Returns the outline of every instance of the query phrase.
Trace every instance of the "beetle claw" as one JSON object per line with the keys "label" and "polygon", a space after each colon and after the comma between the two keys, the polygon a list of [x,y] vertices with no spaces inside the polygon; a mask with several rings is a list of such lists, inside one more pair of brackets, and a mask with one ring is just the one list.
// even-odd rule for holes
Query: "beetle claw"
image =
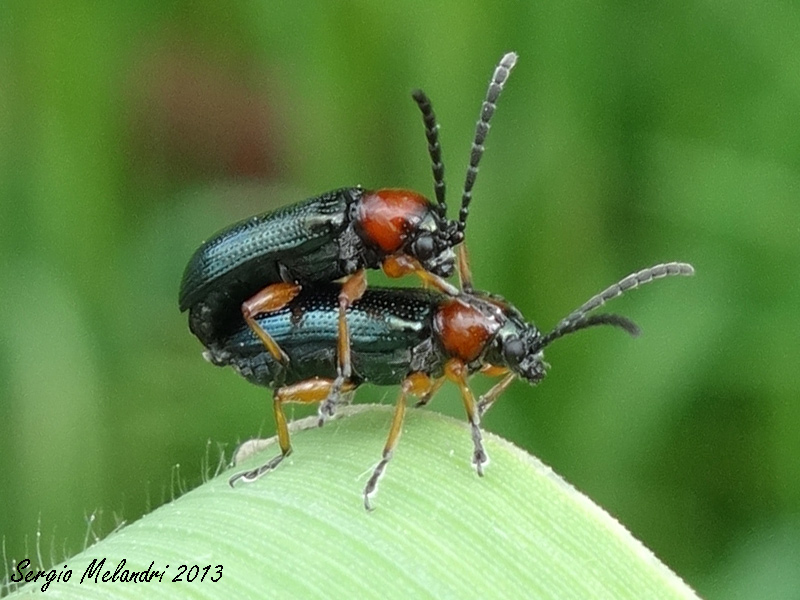
{"label": "beetle claw", "polygon": [[320,404],[318,411],[319,420],[318,421],[318,426],[322,427],[327,420],[333,418],[336,412],[337,400],[329,396],[329,397]]}

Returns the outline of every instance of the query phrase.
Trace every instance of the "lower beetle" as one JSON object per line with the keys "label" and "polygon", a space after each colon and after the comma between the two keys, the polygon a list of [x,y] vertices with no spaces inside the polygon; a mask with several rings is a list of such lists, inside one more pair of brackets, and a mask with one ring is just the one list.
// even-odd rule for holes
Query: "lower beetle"
{"label": "lower beetle", "polygon": [[[535,325],[526,321],[518,310],[499,296],[472,290],[451,297],[428,289],[370,289],[348,308],[347,316],[351,335],[352,375],[342,386],[343,392],[351,392],[363,383],[402,386],[384,451],[364,490],[364,505],[370,510],[370,500],[398,441],[409,394],[419,397],[423,405],[448,378],[459,387],[471,430],[474,447],[472,462],[480,476],[486,461],[479,418],[517,377],[536,385],[545,375],[548,366],[543,359],[543,350],[557,338],[592,326],[612,324],[638,336],[638,327],[625,316],[589,313],[628,290],[663,277],[694,274],[691,264],[672,262],[635,272],[593,297],[559,322],[551,332],[543,335]],[[251,329],[244,327],[209,345],[205,356],[215,365],[231,365],[248,380],[259,385],[275,388],[273,406],[281,453],[262,466],[235,476],[229,482],[253,481],[274,468],[292,451],[283,405],[288,402],[313,403],[326,400],[338,376],[336,356],[340,286],[331,284],[306,288],[281,309],[258,317],[258,324],[278,342],[290,358],[288,364],[277,360],[267,352]],[[491,376],[504,377],[476,401],[468,384],[468,376],[479,371]]]}
{"label": "lower beetle", "polygon": [[[471,151],[458,219],[450,221],[446,214],[444,172],[436,118],[430,100],[420,89],[412,94],[422,114],[434,178],[435,204],[416,192],[400,189],[365,190],[360,187],[339,189],[288,207],[247,219],[222,231],[203,244],[192,256],[185,270],[179,293],[180,311],[189,310],[189,328],[206,345],[226,336],[241,325],[242,317],[275,359],[285,363],[289,358],[270,334],[259,325],[258,315],[278,310],[288,305],[304,286],[346,278],[338,299],[339,329],[339,384],[350,377],[349,342],[345,312],[348,306],[363,294],[366,286],[364,269],[382,268],[391,278],[415,272],[428,284],[446,293],[455,294],[459,291],[443,279],[453,274],[456,260],[455,249],[463,240],[472,192],[497,100],[517,59],[516,53],[507,53],[495,69],[482,106]],[[460,250],[459,260],[466,274],[466,251]]]}

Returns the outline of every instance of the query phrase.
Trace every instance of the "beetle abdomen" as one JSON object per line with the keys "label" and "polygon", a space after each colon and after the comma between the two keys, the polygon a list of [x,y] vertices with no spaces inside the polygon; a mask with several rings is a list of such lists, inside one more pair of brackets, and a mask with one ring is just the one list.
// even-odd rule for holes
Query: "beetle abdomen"
{"label": "beetle abdomen", "polygon": [[[283,367],[272,358],[252,331],[243,325],[225,339],[210,345],[208,355],[215,364],[232,366],[253,383],[271,387],[281,378],[280,384],[288,384],[314,377],[336,378],[336,351],[338,336],[338,285],[325,285],[305,290],[284,309],[258,317],[257,321],[289,356],[289,366]],[[351,342],[351,354],[354,382],[366,381],[379,385],[398,384],[422,362],[421,353],[430,361],[431,316],[442,295],[418,289],[370,289],[346,312]]]}
{"label": "beetle abdomen", "polygon": [[[214,291],[223,290],[227,295],[236,297],[239,304],[266,285],[282,280],[278,264],[284,264],[290,273],[300,279],[312,273],[311,269],[323,265],[334,272],[339,268],[337,239],[347,225],[349,206],[361,193],[360,188],[344,188],[289,206],[242,221],[222,231],[203,244],[190,259],[183,276],[179,296],[179,307],[183,311],[202,301]],[[314,274],[313,281],[319,281],[320,277]],[[253,288],[249,295],[238,298]],[[292,273],[293,266],[299,273]]]}

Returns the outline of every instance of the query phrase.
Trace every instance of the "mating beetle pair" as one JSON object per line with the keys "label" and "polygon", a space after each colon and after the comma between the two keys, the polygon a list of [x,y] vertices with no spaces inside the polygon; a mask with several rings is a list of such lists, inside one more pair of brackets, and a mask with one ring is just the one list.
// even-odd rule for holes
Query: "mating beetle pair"
{"label": "mating beetle pair", "polygon": [[516,53],[505,54],[496,69],[483,104],[474,139],[458,220],[448,220],[446,213],[444,173],[436,119],[430,101],[420,89],[412,94],[422,113],[434,177],[436,205],[415,191],[400,189],[365,190],[360,187],[339,189],[279,210],[250,218],[223,230],[196,251],[186,267],[179,294],[179,306],[182,311],[190,310],[190,329],[204,344],[225,335],[240,321],[235,315],[238,310],[276,359],[285,359],[266,333],[258,327],[253,316],[282,308],[303,286],[346,278],[342,291],[340,317],[342,323],[345,309],[364,292],[364,269],[382,268],[391,278],[415,272],[427,283],[447,293],[457,293],[444,279],[454,274],[456,258],[454,250],[463,240],[472,192],[496,102],[516,60]]}
{"label": "mating beetle pair", "polygon": [[307,286],[343,279],[338,301],[338,374],[328,399],[320,407],[321,419],[333,413],[342,386],[352,375],[346,313],[348,307],[365,293],[366,285],[364,270],[381,267],[392,278],[415,272],[430,286],[452,296],[459,290],[443,279],[454,273],[457,258],[454,249],[459,246],[459,270],[463,288],[471,287],[463,241],[472,192],[496,103],[518,56],[510,52],[501,59],[490,82],[476,128],[458,219],[448,221],[446,213],[444,171],[436,119],[429,98],[419,89],[412,94],[422,114],[434,178],[436,205],[414,191],[397,189],[364,190],[359,187],[336,190],[282,209],[248,219],[222,231],[195,251],[186,268],[179,293],[180,310],[189,310],[189,327],[206,347],[229,336],[244,320],[276,360],[286,364],[289,358],[255,317],[282,309]]}
{"label": "mating beetle pair", "polygon": [[[634,273],[589,300],[545,335],[501,297],[473,290],[463,241],[471,194],[496,102],[517,57],[506,53],[495,70],[478,121],[458,220],[446,218],[444,174],[436,120],[429,99],[419,90],[413,96],[422,111],[434,174],[436,205],[412,191],[343,189],[232,226],[201,246],[188,264],[180,291],[180,309],[189,311],[190,327],[207,348],[206,357],[216,365],[231,365],[251,382],[275,389],[273,403],[281,454],[255,470],[234,476],[231,481],[252,481],[275,467],[291,450],[284,402],[320,403],[320,420],[332,414],[342,394],[351,394],[361,383],[402,386],[383,455],[363,491],[366,508],[393,451],[401,430],[408,395],[418,396],[424,405],[447,378],[458,384],[471,428],[474,447],[473,463],[480,475],[486,460],[479,418],[516,377],[535,384],[546,375],[543,349],[557,338],[594,325],[616,325],[635,335],[639,329],[627,318],[610,314],[590,315],[594,309],[631,288],[664,276],[693,274],[691,265],[671,262]],[[434,289],[366,289],[364,269],[379,267],[392,276],[415,272]],[[476,371],[503,378],[477,401],[468,386],[468,377]],[[454,272],[457,259],[461,290],[443,280]]]}

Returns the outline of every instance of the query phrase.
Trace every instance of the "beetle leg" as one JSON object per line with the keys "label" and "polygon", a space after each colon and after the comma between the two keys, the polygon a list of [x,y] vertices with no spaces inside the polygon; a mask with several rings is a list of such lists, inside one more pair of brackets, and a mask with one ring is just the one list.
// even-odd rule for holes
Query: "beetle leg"
{"label": "beetle leg", "polygon": [[473,290],[472,275],[467,251],[465,243],[462,242],[458,247],[458,269],[461,291],[470,292]]}
{"label": "beetle leg", "polygon": [[422,396],[432,394],[439,381],[434,381],[426,373],[412,373],[402,383],[400,396],[397,402],[388,437],[383,452],[382,458],[374,470],[364,489],[364,505],[367,510],[373,510],[370,500],[377,491],[377,485],[388,463],[391,459],[401,433],[406,406],[406,395]]}
{"label": "beetle leg", "polygon": [[244,319],[250,328],[258,337],[275,360],[285,365],[289,363],[289,358],[267,332],[259,325],[255,319],[260,314],[277,311],[284,307],[298,295],[302,288],[297,283],[283,283],[271,284],[244,302],[241,308]]}
{"label": "beetle leg", "polygon": [[361,269],[350,276],[343,282],[338,298],[338,304],[339,314],[338,318],[337,365],[337,377],[334,382],[328,397],[322,402],[319,408],[319,426],[323,425],[326,419],[333,416],[337,405],[340,401],[340,394],[342,387],[352,376],[351,351],[349,329],[346,317],[346,311],[352,304],[362,297],[366,290],[366,279],[365,270]]}
{"label": "beetle leg", "polygon": [[497,399],[501,393],[505,391],[516,378],[516,375],[512,373],[508,373],[505,377],[491,388],[483,395],[479,399],[477,406],[478,412],[481,417],[485,414]]}
{"label": "beetle leg", "polygon": [[432,287],[448,295],[456,295],[460,292],[457,288],[445,280],[425,270],[417,260],[405,255],[400,254],[387,257],[382,264],[382,270],[389,278],[397,278],[409,274],[415,274],[420,277],[425,285]]}
{"label": "beetle leg", "polygon": [[366,281],[365,270],[361,269],[346,279],[338,296],[339,313],[338,322],[338,367],[340,376],[349,379],[352,373],[349,329],[346,318],[346,310],[364,295],[367,285]]}
{"label": "beetle leg", "polygon": [[477,471],[478,475],[483,476],[483,467],[489,461],[483,445],[481,428],[480,427],[480,415],[476,405],[475,399],[473,394],[467,383],[467,378],[468,372],[465,364],[461,361],[457,359],[452,359],[445,365],[445,371],[447,378],[454,382],[459,387],[471,429],[472,438],[474,446],[473,463]]}
{"label": "beetle leg", "polygon": [[415,404],[415,408],[419,408],[425,406],[429,403],[433,396],[440,388],[446,380],[446,377],[443,376],[433,381],[430,389],[421,395],[419,401]]}
{"label": "beetle leg", "polygon": [[[228,481],[232,487],[237,481],[252,482],[278,466],[282,460],[292,452],[288,424],[283,408],[284,403],[308,403],[319,402],[325,399],[330,392],[334,382],[330,379],[318,378],[312,378],[292,385],[283,387],[276,390],[273,397],[273,407],[279,445],[281,453],[259,467],[252,470],[236,474]],[[341,388],[348,392],[356,387],[349,383]]]}
{"label": "beetle leg", "polygon": [[378,482],[384,471],[387,464],[392,457],[394,449],[399,439],[405,412],[406,402],[406,392],[404,388],[397,402],[388,437],[383,452],[381,460],[375,468],[364,489],[364,505],[366,510],[371,511],[373,508],[370,502],[370,498],[375,494]]}

